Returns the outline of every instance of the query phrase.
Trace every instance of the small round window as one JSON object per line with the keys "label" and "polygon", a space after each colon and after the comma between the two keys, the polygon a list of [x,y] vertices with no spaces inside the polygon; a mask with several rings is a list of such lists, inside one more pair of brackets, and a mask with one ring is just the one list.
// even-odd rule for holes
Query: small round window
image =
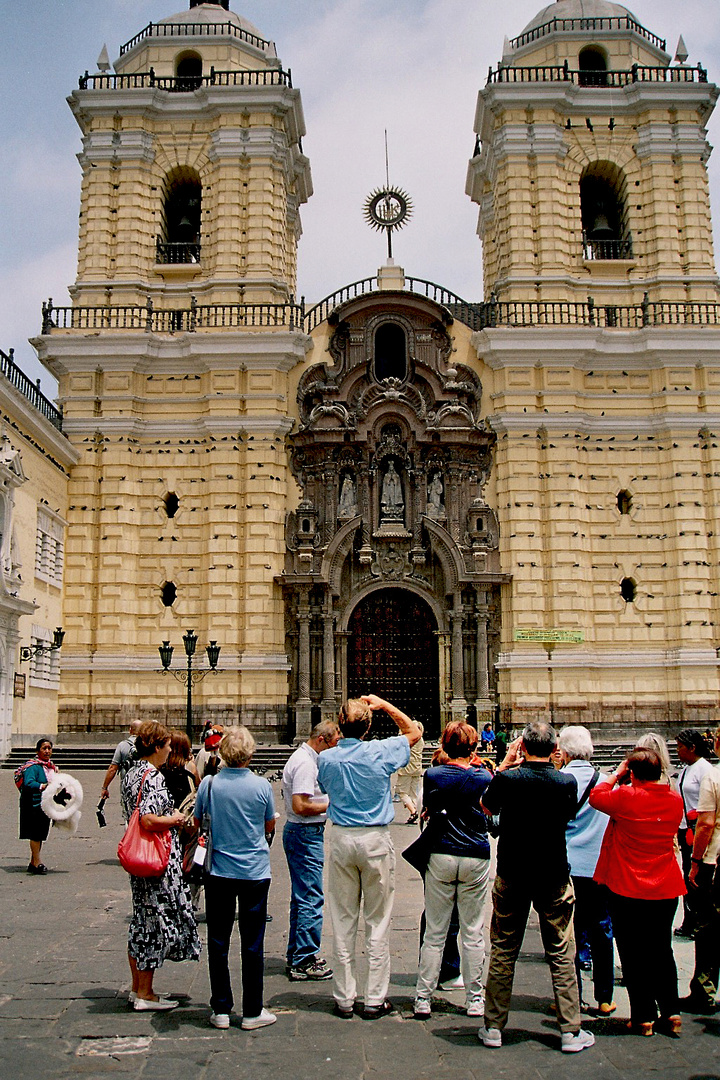
{"label": "small round window", "polygon": [[175,583],[166,581],[161,588],[161,598],[162,602],[165,607],[171,607],[174,603],[177,597],[177,589]]}
{"label": "small round window", "polygon": [[620,590],[622,598],[626,603],[633,603],[636,597],[637,590],[635,581],[631,578],[625,578],[621,581]]}

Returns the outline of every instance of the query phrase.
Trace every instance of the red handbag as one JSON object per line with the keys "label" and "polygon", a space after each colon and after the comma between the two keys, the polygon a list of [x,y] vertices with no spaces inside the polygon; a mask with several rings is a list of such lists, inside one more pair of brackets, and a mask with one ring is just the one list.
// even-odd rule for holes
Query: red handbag
{"label": "red handbag", "polygon": [[143,776],[138,795],[136,807],[131,816],[124,835],[119,843],[117,852],[119,860],[124,869],[131,875],[144,878],[160,878],[167,869],[170,855],[172,839],[170,829],[157,832],[152,832],[143,828],[140,818],[139,806],[145,779],[149,773],[149,768]]}

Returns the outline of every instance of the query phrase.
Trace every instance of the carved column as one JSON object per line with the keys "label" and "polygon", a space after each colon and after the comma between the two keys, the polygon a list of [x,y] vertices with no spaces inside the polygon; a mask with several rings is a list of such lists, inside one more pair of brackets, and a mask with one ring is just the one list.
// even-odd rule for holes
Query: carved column
{"label": "carved column", "polygon": [[321,719],[335,719],[335,659],[334,620],[332,596],[328,587],[322,616],[323,622],[323,695],[321,705]]}
{"label": "carved column", "polygon": [[305,741],[309,736],[311,729],[310,662],[310,619],[309,586],[300,586],[298,592],[298,607],[297,611],[298,627],[298,698],[296,702],[296,741]]}
{"label": "carved column", "polygon": [[453,720],[465,720],[467,711],[467,702],[464,695],[463,637],[463,615],[460,595],[456,593],[454,601],[454,609],[450,614],[452,626],[452,691],[451,712]]}
{"label": "carved column", "polygon": [[439,688],[441,721],[441,731],[444,730],[451,718],[450,702],[452,697],[450,683],[451,661],[451,635],[444,631],[437,631],[436,635],[438,643]]}
{"label": "carved column", "polygon": [[364,462],[358,469],[358,499],[359,511],[362,516],[362,544],[359,554],[359,560],[361,564],[369,564],[372,560],[372,551],[370,543],[373,525],[371,518],[372,514],[372,499],[370,471]]}
{"label": "carved column", "polygon": [[489,694],[488,646],[487,625],[489,610],[486,602],[486,595],[484,591],[479,591],[478,596],[479,602],[475,613],[476,629],[476,706],[478,731],[485,723],[492,722],[492,705]]}

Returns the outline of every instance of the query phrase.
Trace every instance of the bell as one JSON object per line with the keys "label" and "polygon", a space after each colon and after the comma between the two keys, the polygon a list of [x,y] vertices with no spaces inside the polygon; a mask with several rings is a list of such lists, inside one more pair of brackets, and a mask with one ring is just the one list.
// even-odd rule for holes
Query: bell
{"label": "bell", "polygon": [[601,211],[597,211],[589,236],[594,240],[606,240],[614,238],[615,234],[605,213]]}

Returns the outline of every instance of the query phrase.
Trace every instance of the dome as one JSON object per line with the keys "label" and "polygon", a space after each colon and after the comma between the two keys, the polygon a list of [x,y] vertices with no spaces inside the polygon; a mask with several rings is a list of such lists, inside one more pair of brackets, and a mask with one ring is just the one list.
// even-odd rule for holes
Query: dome
{"label": "dome", "polygon": [[264,35],[250,22],[236,13],[227,9],[216,3],[203,3],[175,15],[159,20],[157,24],[175,24],[188,23],[192,24],[231,23],[251,35],[264,39]]}
{"label": "dome", "polygon": [[635,16],[624,6],[605,0],[555,0],[540,11],[523,30],[524,34],[555,19],[630,18],[633,22],[638,22]]}

